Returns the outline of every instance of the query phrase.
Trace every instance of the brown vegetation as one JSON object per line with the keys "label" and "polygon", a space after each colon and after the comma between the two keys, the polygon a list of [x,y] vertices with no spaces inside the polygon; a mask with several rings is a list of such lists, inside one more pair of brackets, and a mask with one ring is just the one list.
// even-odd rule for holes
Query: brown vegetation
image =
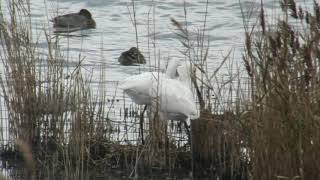
{"label": "brown vegetation", "polygon": [[[284,13],[283,18],[278,21],[275,27],[269,27],[264,18],[265,14],[261,14],[260,18],[262,33],[254,35],[252,32],[259,31],[258,27],[251,30],[247,27],[246,36],[246,52],[244,56],[245,65],[252,81],[252,107],[250,115],[246,122],[248,130],[248,148],[251,161],[253,179],[277,179],[281,178],[294,179],[319,179],[319,155],[320,141],[319,130],[320,126],[319,119],[319,54],[320,50],[319,41],[319,22],[320,17],[318,11],[319,5],[314,1],[314,12],[308,12],[297,6],[294,0],[284,0],[281,4]],[[263,5],[261,8],[263,13]]]}
{"label": "brown vegetation", "polygon": [[[0,81],[8,114],[9,130],[9,138],[15,146],[6,150],[19,150],[24,163],[30,178],[41,177],[63,177],[69,179],[87,179],[93,174],[101,174],[121,171],[121,176],[138,178],[144,174],[151,175],[156,172],[166,176],[207,177],[226,179],[319,179],[320,166],[319,161],[320,154],[319,67],[320,49],[319,45],[320,9],[318,4],[314,2],[314,12],[305,11],[292,0],[285,0],[281,4],[285,16],[274,26],[269,26],[266,20],[262,3],[259,26],[250,27],[245,24],[245,51],[243,56],[244,64],[251,86],[242,89],[242,85],[246,80],[240,79],[239,69],[225,81],[219,81],[219,71],[228,61],[232,61],[229,52],[214,72],[208,71],[209,42],[206,38],[206,11],[204,24],[197,32],[197,38],[194,42],[190,37],[190,30],[175,19],[172,22],[184,48],[182,52],[195,68],[197,72],[193,71],[191,80],[199,103],[200,117],[191,121],[191,144],[184,139],[177,139],[174,135],[186,137],[180,123],[159,121],[156,114],[154,119],[148,119],[139,114],[136,118],[141,121],[134,126],[138,135],[133,143],[115,141],[109,136],[116,131],[120,131],[105,113],[105,96],[93,97],[90,82],[83,74],[81,66],[83,59],[79,58],[79,63],[72,72],[65,78],[65,63],[58,48],[59,40],[47,37],[48,54],[44,55],[40,54],[32,36],[32,30],[29,17],[19,15],[23,3],[10,3],[10,17],[5,17],[0,13],[0,35],[2,50],[1,60],[5,69]],[[185,8],[185,21],[188,18]],[[14,154],[7,153],[11,158]],[[292,25],[291,20],[297,22]],[[123,123],[127,123],[126,116]]]}

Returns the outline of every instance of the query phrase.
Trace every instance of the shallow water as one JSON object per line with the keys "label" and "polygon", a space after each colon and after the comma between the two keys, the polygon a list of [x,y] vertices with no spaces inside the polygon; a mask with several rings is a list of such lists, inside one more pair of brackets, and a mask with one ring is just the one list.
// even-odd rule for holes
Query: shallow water
{"label": "shallow water", "polygon": [[[56,16],[68,13],[77,12],[83,8],[88,9],[92,14],[97,24],[97,29],[86,30],[60,35],[61,49],[70,61],[71,66],[77,64],[79,54],[85,58],[83,65],[94,72],[93,74],[94,80],[99,78],[96,72],[100,71],[101,64],[105,64],[106,81],[119,81],[125,76],[138,73],[139,69],[147,69],[148,67],[157,65],[155,58],[153,46],[156,46],[156,53],[160,52],[161,57],[160,68],[164,68],[167,60],[175,58],[184,59],[184,56],[179,52],[184,49],[179,41],[179,37],[175,33],[175,29],[170,22],[170,18],[174,18],[180,22],[185,24],[189,27],[191,38],[196,38],[195,34],[199,29],[203,29],[206,7],[206,0],[188,0],[184,2],[183,0],[135,0],[135,6],[139,47],[145,56],[149,59],[147,65],[124,67],[126,66],[120,66],[117,60],[122,52],[137,44],[136,42],[135,29],[131,20],[133,13],[132,0],[66,0],[62,1],[56,0],[31,0],[31,14],[35,37],[41,36],[38,45],[45,50],[46,46],[43,29],[48,29],[52,38],[56,36],[53,32],[52,23],[48,21]],[[212,70],[217,67],[229,50],[234,49],[234,61],[241,64],[241,52],[243,45],[243,35],[244,31],[242,14],[240,6],[242,7],[245,16],[250,12],[254,24],[259,12],[260,0],[240,0],[240,4],[238,0],[209,0],[205,36],[210,40],[208,62]],[[263,3],[265,3],[266,13],[271,17],[278,17],[279,0],[268,0]],[[184,5],[187,13],[186,23],[184,15]],[[4,4],[8,0],[0,0]],[[7,7],[2,10],[8,12]],[[301,0],[303,6],[305,2]]]}
{"label": "shallow water", "polygon": [[[43,28],[49,28],[52,37],[54,36],[52,26],[48,21],[57,15],[74,12],[78,12],[82,8],[88,9],[92,14],[97,24],[97,28],[93,30],[87,30],[71,33],[72,36],[60,36],[63,51],[70,50],[70,59],[77,60],[79,53],[86,57],[84,64],[95,70],[99,67],[101,63],[106,64],[106,73],[107,80],[117,81],[129,74],[135,73],[136,70],[142,67],[127,67],[119,66],[117,59],[122,52],[136,45],[135,29],[131,21],[132,11],[132,5],[131,0],[111,0],[105,1],[77,0],[51,1],[31,0],[32,23],[35,30],[34,34],[39,35],[43,35]],[[167,57],[174,58],[183,58],[183,55],[179,52],[182,48],[179,37],[175,35],[175,28],[171,25],[170,18],[174,18],[181,22],[184,22],[184,4],[182,0],[160,0],[156,1],[146,0],[136,0],[135,5],[138,33],[139,47],[146,57],[148,57],[148,41],[150,41],[149,46],[152,47],[152,43],[154,36],[157,52],[160,51],[163,60]],[[241,12],[237,1],[229,1],[219,0],[210,2],[209,1],[207,22],[206,27],[207,31],[206,36],[210,41],[210,52],[209,61],[213,64],[219,64],[222,55],[221,51],[226,51],[233,47],[237,48],[242,46],[242,38],[243,29]],[[186,1],[187,21],[191,33],[202,27],[205,16],[206,4],[206,0],[196,0],[192,1]],[[150,62],[144,66],[155,65],[154,54],[151,54]],[[249,7],[252,3],[245,1],[244,6]],[[155,22],[153,27],[153,17]],[[45,44],[40,42],[40,46]]]}
{"label": "shallow water", "polygon": [[[206,8],[206,0],[184,0],[135,0],[135,6],[139,48],[147,59],[147,64],[138,66],[121,66],[117,60],[121,53],[133,46],[137,45],[135,29],[131,20],[133,16],[132,0],[66,0],[62,1],[50,0],[32,0],[30,5],[34,37],[39,37],[38,45],[46,55],[47,44],[44,35],[44,29],[48,29],[51,38],[59,37],[62,52],[67,62],[68,69],[65,74],[66,78],[77,65],[80,58],[84,58],[82,65],[85,73],[92,77],[91,84],[93,88],[98,88],[101,81],[105,83],[109,116],[115,120],[121,120],[119,109],[123,108],[123,94],[117,87],[118,82],[130,75],[153,69],[160,63],[160,69],[164,69],[166,62],[170,59],[185,59],[181,52],[184,48],[179,41],[179,37],[175,34],[176,30],[171,23],[170,18],[174,18],[178,21],[188,26],[191,39],[195,40],[197,31],[204,28],[204,23]],[[247,17],[249,13],[252,21],[248,24],[256,23],[259,13],[260,0],[240,0],[241,4],[236,0],[209,0],[207,10],[207,17],[205,37],[210,41],[208,59],[208,71],[213,72],[221,63],[229,50],[233,50],[231,56],[233,60],[222,68],[222,78],[228,75],[230,69],[236,69],[242,66],[242,53],[244,41],[243,15]],[[56,16],[68,13],[77,12],[83,8],[88,9],[92,14],[98,28],[63,34],[56,35],[49,20]],[[264,5],[265,11],[270,19],[280,16],[278,0],[266,0]],[[100,79],[102,70],[104,74],[104,80]],[[8,9],[4,7],[3,12],[8,13]],[[5,4],[8,0],[0,0]],[[300,0],[302,5],[307,3]],[[186,19],[185,16],[184,5],[186,10]],[[244,13],[242,14],[241,7]]]}
{"label": "shallow water", "polygon": [[[183,0],[135,0],[135,7],[137,23],[138,37],[138,42],[139,48],[147,59],[147,64],[138,66],[121,66],[118,62],[118,58],[122,52],[137,44],[136,39],[135,29],[131,20],[133,15],[132,4],[132,0],[31,0],[31,5],[33,32],[36,37],[40,36],[38,45],[42,50],[45,55],[47,46],[44,36],[43,29],[48,29],[51,37],[53,38],[57,36],[53,31],[52,24],[48,21],[58,15],[76,12],[83,8],[87,9],[92,13],[97,25],[97,29],[86,30],[58,35],[60,40],[61,49],[67,61],[69,69],[64,76],[68,76],[77,65],[80,56],[85,58],[82,64],[86,73],[92,76],[91,86],[98,89],[100,81],[100,72],[104,71],[104,81],[106,86],[107,104],[109,117],[115,120],[121,120],[119,109],[123,108],[123,94],[117,87],[118,82],[124,78],[134,74],[152,69],[158,64],[158,54],[160,54],[160,69],[164,69],[166,62],[170,59],[177,58],[183,60],[184,58],[180,51],[185,49],[179,41],[179,37],[175,33],[175,27],[172,26],[170,18],[174,18],[180,22],[188,26],[193,39],[195,39],[197,30],[202,29],[204,25],[205,14],[206,10],[206,0],[186,0],[185,5]],[[244,41],[243,15],[241,11],[240,3],[243,9],[244,15],[251,14],[251,24],[254,23],[259,14],[260,0],[240,0],[241,4],[238,0],[209,0],[205,36],[210,40],[208,60],[209,71],[213,71],[218,67],[229,50],[233,50],[232,57],[234,60],[223,69],[227,72],[230,67],[235,68],[242,65],[242,53]],[[265,10],[270,20],[281,15],[279,12],[279,0],[265,0]],[[6,129],[7,123],[2,121],[4,129],[2,132],[5,139],[7,133]],[[136,139],[137,133],[133,132],[128,138]],[[185,23],[184,10],[184,4],[187,11],[187,17]],[[312,3],[300,0],[301,4]],[[0,0],[3,4],[7,0]],[[7,8],[2,9],[7,13]],[[127,97],[125,101],[130,101]],[[128,127],[119,127],[123,129]],[[116,139],[120,141],[124,139]]]}

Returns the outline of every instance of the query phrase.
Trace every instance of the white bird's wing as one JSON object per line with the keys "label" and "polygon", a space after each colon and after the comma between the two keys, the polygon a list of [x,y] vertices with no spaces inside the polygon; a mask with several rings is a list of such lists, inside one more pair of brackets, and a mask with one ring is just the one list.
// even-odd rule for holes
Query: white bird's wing
{"label": "white bird's wing", "polygon": [[162,80],[165,75],[163,73],[153,72],[146,72],[138,75],[134,75],[127,78],[120,84],[120,88],[124,90],[124,92],[130,96],[130,98],[132,98],[135,103],[140,104],[147,104],[147,105],[151,104],[152,100],[153,99],[157,96],[154,92],[152,88],[158,81],[157,80],[158,78]]}
{"label": "white bird's wing", "polygon": [[177,80],[171,79],[165,79],[161,84],[160,98],[161,102],[160,103],[162,112],[163,111],[177,113],[181,113],[187,116],[191,115],[195,115],[197,112],[196,106],[193,95],[189,87]]}
{"label": "white bird's wing", "polygon": [[182,114],[186,116],[195,115],[197,114],[196,106],[192,92],[188,85],[176,79],[171,79],[166,76],[166,74],[155,72],[148,72],[137,75],[131,76],[127,78],[121,83],[120,88],[122,88],[126,94],[128,94],[133,101],[138,104],[144,104],[149,105],[156,104],[160,105],[160,111],[166,113],[178,114]]}
{"label": "white bird's wing", "polygon": [[127,78],[120,84],[120,88],[125,90],[130,89],[138,89],[143,88],[148,85],[151,85],[152,76],[151,73],[148,72],[140,74],[131,76]]}

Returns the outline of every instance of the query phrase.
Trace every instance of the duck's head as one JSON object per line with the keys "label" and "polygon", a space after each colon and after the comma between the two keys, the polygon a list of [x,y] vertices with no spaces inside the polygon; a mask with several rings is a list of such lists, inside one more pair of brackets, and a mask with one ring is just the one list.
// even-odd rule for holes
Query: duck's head
{"label": "duck's head", "polygon": [[96,28],[96,24],[92,17],[91,13],[86,9],[81,9],[78,14],[82,16],[86,17],[87,21],[86,22],[87,28]]}
{"label": "duck's head", "polygon": [[78,14],[84,16],[89,19],[92,19],[92,16],[90,12],[86,9],[81,9]]}
{"label": "duck's head", "polygon": [[133,63],[144,64],[146,63],[144,56],[141,53],[138,48],[134,47],[131,47],[128,51],[122,52],[121,55],[118,60],[122,65],[132,65]]}
{"label": "duck's head", "polygon": [[136,55],[137,54],[139,53],[139,50],[135,47],[131,47],[128,52]]}

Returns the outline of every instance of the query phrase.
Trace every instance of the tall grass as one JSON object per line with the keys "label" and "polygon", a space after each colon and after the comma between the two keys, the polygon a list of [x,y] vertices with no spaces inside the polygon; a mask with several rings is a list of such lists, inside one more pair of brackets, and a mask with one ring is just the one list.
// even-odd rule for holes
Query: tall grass
{"label": "tall grass", "polygon": [[[207,1],[205,6],[204,21],[203,25],[197,28],[196,32],[190,30],[187,24],[187,10],[185,6],[184,11],[184,24],[172,18],[171,22],[176,29],[176,33],[184,49],[180,51],[185,55],[185,60],[191,63],[193,67],[190,68],[191,76],[191,81],[199,107],[200,118],[191,120],[191,164],[193,176],[199,178],[207,176],[224,179],[248,179],[248,161],[243,152],[244,148],[246,147],[244,126],[241,118],[245,108],[241,106],[243,100],[241,95],[248,90],[240,85],[244,80],[240,79],[240,67],[233,68],[227,64],[233,64],[234,60],[231,56],[231,49],[222,59],[215,68],[209,66],[210,42],[207,38],[207,34],[206,27],[208,22],[207,18],[209,2]],[[219,76],[225,72],[224,67],[228,72],[228,79],[219,80]]]}
{"label": "tall grass", "polygon": [[252,84],[252,108],[247,120],[248,130],[249,155],[252,163],[252,173],[253,179],[319,179],[320,166],[319,161],[320,136],[319,131],[320,125],[319,110],[319,51],[319,26],[320,22],[319,5],[314,1],[314,11],[310,12],[297,5],[294,0],[285,0],[280,2],[284,14],[273,27],[266,22],[267,17],[264,13],[264,8],[261,4],[260,26],[250,28],[246,28],[246,37],[244,61],[248,74],[251,78]]}
{"label": "tall grass", "polygon": [[[0,29],[2,53],[1,58],[4,69],[4,75],[1,77],[0,82],[5,104],[9,115],[8,119],[9,127],[9,139],[17,140],[29,147],[38,166],[48,170],[47,175],[58,175],[63,169],[63,176],[78,179],[83,179],[88,169],[89,162],[96,152],[89,152],[95,149],[96,141],[103,142],[108,141],[108,127],[109,122],[105,118],[102,104],[104,99],[100,102],[98,98],[92,95],[92,90],[89,85],[91,79],[87,79],[82,72],[82,63],[83,59],[79,58],[78,64],[71,74],[66,75],[66,63],[60,54],[58,38],[52,40],[45,30],[43,32],[47,40],[47,53],[43,55],[37,41],[33,38],[30,16],[30,9],[26,9],[24,2],[18,2],[8,1],[9,9],[9,16],[4,17],[2,9],[0,19],[1,25]],[[16,148],[20,149],[21,145]]]}
{"label": "tall grass", "polygon": [[[47,40],[47,52],[44,56],[38,47],[38,43],[32,33],[30,9],[20,2],[8,1],[10,14],[7,18],[1,14],[1,23],[2,55],[1,59],[4,67],[4,74],[0,80],[1,87],[9,117],[9,138],[16,141],[16,148],[23,153],[26,167],[30,167],[31,178],[44,177],[63,177],[73,179],[87,179],[92,170],[103,171],[109,168],[121,168],[128,176],[133,175],[137,179],[140,172],[148,173],[159,172],[171,172],[177,170],[181,172],[186,176],[207,176],[223,178],[245,178],[246,169],[242,159],[243,155],[242,151],[244,138],[240,119],[240,107],[220,109],[223,98],[231,104],[232,98],[224,98],[225,92],[233,93],[233,74],[227,82],[217,82],[218,73],[222,66],[231,59],[229,55],[224,58],[217,69],[211,73],[208,66],[209,42],[206,38],[206,12],[204,25],[195,33],[197,37],[194,41],[190,36],[191,31],[182,25],[178,21],[172,20],[183,45],[185,58],[192,63],[198,73],[192,72],[192,81],[199,104],[200,118],[192,121],[191,126],[192,143],[188,144],[175,136],[183,134],[180,123],[161,121],[156,113],[149,118],[149,124],[142,122],[146,126],[140,126],[140,132],[146,132],[144,139],[145,143],[141,145],[137,143],[124,145],[112,141],[109,137],[111,132],[109,119],[105,113],[105,95],[102,91],[98,97],[93,96],[90,86],[90,79],[86,78],[82,68],[83,59],[79,57],[78,64],[70,74],[69,71],[59,48],[59,38],[53,38],[44,30],[43,32]],[[160,54],[156,52],[155,36],[154,38],[154,57],[160,61]],[[153,28],[155,31],[155,15],[153,15]],[[187,19],[187,9],[185,8],[185,22]],[[211,100],[214,93],[216,100]],[[140,142],[139,135],[136,142]],[[218,86],[218,90],[213,89]],[[37,171],[38,167],[42,171]]]}
{"label": "tall grass", "polygon": [[[229,79],[218,78],[223,68],[231,68],[227,64],[233,64],[232,51],[228,52],[213,71],[209,65],[210,45],[206,35],[208,0],[203,25],[195,32],[190,30],[187,24],[187,11],[185,6],[184,17],[181,21],[171,19],[184,50],[185,60],[191,62],[196,71],[191,68],[191,81],[199,106],[200,118],[191,121],[191,145],[175,136],[183,136],[180,123],[160,120],[156,113],[147,123],[143,121],[131,127],[139,132],[135,143],[120,143],[110,140],[111,123],[105,112],[105,96],[103,85],[99,97],[94,96],[90,84],[90,79],[85,76],[82,67],[83,59],[79,57],[78,64],[71,73],[66,70],[66,64],[59,48],[59,39],[51,37],[43,31],[47,40],[47,53],[43,55],[38,47],[37,40],[33,37],[29,9],[19,2],[8,1],[10,16],[0,15],[1,60],[5,71],[0,80],[1,89],[8,114],[9,130],[9,137],[22,153],[31,178],[40,177],[54,177],[61,176],[72,179],[86,179],[93,170],[105,172],[109,169],[116,168],[124,170],[125,176],[133,175],[136,179],[143,173],[182,171],[185,176],[192,176],[197,178],[210,177],[225,179],[319,179],[320,164],[318,160],[320,142],[319,125],[319,61],[320,55],[319,42],[320,6],[315,2],[313,12],[305,11],[292,0],[282,1],[283,18],[274,26],[267,23],[262,4],[259,26],[245,28],[245,51],[243,57],[244,65],[251,85],[243,88],[240,71],[241,67],[229,70]],[[160,60],[160,56],[157,52],[154,36],[154,58]],[[155,32],[155,16],[152,23]],[[138,36],[135,22],[136,40]],[[46,171],[36,171],[40,167]],[[145,118],[138,116],[139,121]]]}

